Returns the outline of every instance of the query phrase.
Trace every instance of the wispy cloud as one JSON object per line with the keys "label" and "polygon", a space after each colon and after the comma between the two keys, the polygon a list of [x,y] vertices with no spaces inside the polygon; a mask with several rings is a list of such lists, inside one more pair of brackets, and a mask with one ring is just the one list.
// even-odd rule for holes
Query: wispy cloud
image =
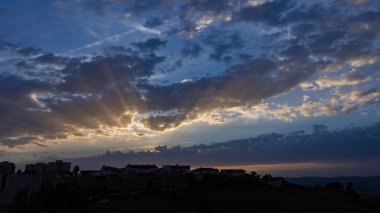
{"label": "wispy cloud", "polygon": [[136,31],[134,30],[131,30],[118,34],[113,35],[96,41],[83,46],[77,48],[72,50],[67,51],[66,54],[69,53],[73,53],[84,50],[85,49],[89,49],[94,47],[101,46],[106,45],[104,44],[110,45],[115,42],[119,41],[124,37]]}
{"label": "wispy cloud", "polygon": [[141,31],[139,32],[147,33],[155,35],[161,35],[161,31],[154,29],[149,28],[142,25],[136,25],[136,30]]}

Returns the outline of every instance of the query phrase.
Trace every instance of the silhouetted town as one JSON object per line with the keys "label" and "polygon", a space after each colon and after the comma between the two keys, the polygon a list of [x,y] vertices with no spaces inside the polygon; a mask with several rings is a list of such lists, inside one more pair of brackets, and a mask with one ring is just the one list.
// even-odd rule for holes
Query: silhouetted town
{"label": "silhouetted town", "polygon": [[[127,164],[123,169],[104,165],[98,170],[81,170],[79,166],[72,166],[70,162],[59,160],[54,162],[27,164],[24,170],[15,171],[15,164],[7,161],[0,162],[0,212],[22,212],[31,208],[39,212],[54,212],[58,209],[62,212],[74,212],[89,203],[107,203],[115,197],[121,197],[140,196],[155,193],[170,193],[192,189],[211,191],[215,189],[209,186],[217,186],[221,188],[232,185],[236,188],[251,188],[264,190],[288,187],[297,189],[302,186],[290,184],[282,177],[273,177],[268,174],[261,177],[255,172],[248,173],[241,169],[235,169],[199,168],[191,169],[190,165],[163,165],[159,167],[155,165],[137,165]],[[337,182],[326,184],[325,188],[343,190],[344,186]],[[344,190],[353,194],[357,196],[352,189],[352,184],[348,183]]]}
{"label": "silhouetted town", "polygon": [[[75,166],[71,170],[71,163],[58,160],[54,162],[44,163],[27,164],[24,171],[18,170],[15,174],[15,164],[10,162],[6,161],[0,163],[1,184],[0,195],[0,205],[7,206],[14,204],[16,198],[22,197],[22,202],[27,204],[32,199],[33,193],[37,192],[44,183],[49,183],[56,187],[60,187],[69,188],[75,186],[79,186],[86,191],[89,198],[93,198],[100,195],[117,193],[136,194],[142,193],[146,191],[170,191],[184,189],[188,187],[194,182],[200,182],[206,180],[220,178],[237,178],[247,175],[246,171],[241,169],[224,169],[220,170],[216,168],[198,168],[191,170],[190,165],[164,165],[161,167],[154,165],[136,165],[128,164],[122,168],[118,168],[104,165],[98,170],[80,170],[79,166]],[[287,182],[282,178],[271,178],[269,184],[273,186],[281,186]],[[255,178],[259,177],[254,171],[252,174]]]}
{"label": "silhouetted town", "polygon": [[[123,168],[118,168],[104,165],[98,170],[81,170],[77,165],[71,171],[71,163],[58,160],[54,162],[29,164],[25,165],[24,173],[19,170],[15,174],[15,164],[7,161],[0,163],[1,184],[1,189],[0,200],[2,205],[10,205],[17,193],[22,191],[26,194],[26,198],[29,199],[32,192],[38,189],[44,182],[49,181],[55,185],[70,185],[75,181],[86,188],[90,195],[119,192],[138,193],[147,190],[173,190],[182,189],[188,187],[190,181],[203,181],[206,177],[217,176],[228,178],[242,177],[246,175],[246,171],[241,169],[224,169],[220,170],[216,168],[198,168],[191,170],[190,165],[164,165],[161,167],[154,165],[136,165],[128,164]],[[279,186],[285,183],[284,178],[272,178],[270,185]]]}

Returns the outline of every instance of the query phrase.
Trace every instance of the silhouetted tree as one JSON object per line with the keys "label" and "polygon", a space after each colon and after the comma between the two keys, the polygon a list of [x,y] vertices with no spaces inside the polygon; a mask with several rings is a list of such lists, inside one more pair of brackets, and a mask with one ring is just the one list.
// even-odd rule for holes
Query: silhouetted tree
{"label": "silhouetted tree", "polygon": [[328,189],[342,189],[343,187],[343,185],[336,181],[337,182],[331,182],[325,185],[325,188]]}
{"label": "silhouetted tree", "polygon": [[260,180],[260,175],[259,175],[254,171],[253,171],[250,173],[251,179],[255,185],[259,184]]}
{"label": "silhouetted tree", "polygon": [[346,190],[348,191],[352,191],[352,183],[350,182],[349,181],[346,185]]}
{"label": "silhouetted tree", "polygon": [[263,176],[263,180],[264,184],[269,185],[270,185],[273,178],[272,177],[270,174],[267,174]]}
{"label": "silhouetted tree", "polygon": [[259,178],[261,176],[256,173],[258,172],[253,171],[250,173],[252,177],[257,178]]}
{"label": "silhouetted tree", "polygon": [[79,166],[75,166],[73,170],[74,176],[77,176],[79,174],[80,168]]}

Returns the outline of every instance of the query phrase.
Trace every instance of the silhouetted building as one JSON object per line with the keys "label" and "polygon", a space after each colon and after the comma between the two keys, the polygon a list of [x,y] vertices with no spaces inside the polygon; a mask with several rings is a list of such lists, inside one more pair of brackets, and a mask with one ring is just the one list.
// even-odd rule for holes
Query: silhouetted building
{"label": "silhouetted building", "polygon": [[190,173],[190,166],[188,165],[163,165],[162,168],[162,172],[171,173],[185,174]]}
{"label": "silhouetted building", "polygon": [[61,160],[56,160],[56,162],[49,162],[48,165],[47,169],[48,173],[58,174],[69,173],[71,172],[71,163],[69,162],[64,162]]}
{"label": "silhouetted building", "polygon": [[45,163],[27,164],[25,167],[25,173],[36,174],[69,174],[71,171],[71,163],[69,162],[64,162],[61,160],[57,160],[54,162]]}
{"label": "silhouetted building", "polygon": [[202,168],[198,168],[191,171],[192,174],[197,175],[201,175],[212,174],[216,175],[219,174],[219,170],[214,168],[204,168],[200,167]]}
{"label": "silhouetted building", "polygon": [[239,169],[222,169],[220,172],[221,175],[231,177],[237,177],[244,176],[245,174],[245,170]]}
{"label": "silhouetted building", "polygon": [[111,176],[120,175],[121,173],[121,169],[109,166],[102,166],[101,170],[100,171],[100,175],[105,176]]}
{"label": "silhouetted building", "polygon": [[159,168],[155,165],[133,165],[129,164],[123,169],[123,173],[128,175],[131,174],[144,174],[153,173],[157,171],[158,169]]}
{"label": "silhouetted building", "polygon": [[25,167],[25,173],[34,174],[43,174],[47,173],[47,164],[45,163],[38,162],[40,163],[30,164],[26,164]]}
{"label": "silhouetted building", "polygon": [[11,174],[15,172],[15,164],[11,162],[5,161],[1,162],[0,163],[0,174],[7,175],[7,174]]}
{"label": "silhouetted building", "polygon": [[101,174],[100,170],[81,170],[80,173],[81,176],[100,176]]}
{"label": "silhouetted building", "polygon": [[197,181],[198,180],[203,180],[205,176],[210,176],[217,175],[219,174],[219,170],[214,168],[198,168],[191,171],[191,173],[196,176]]}

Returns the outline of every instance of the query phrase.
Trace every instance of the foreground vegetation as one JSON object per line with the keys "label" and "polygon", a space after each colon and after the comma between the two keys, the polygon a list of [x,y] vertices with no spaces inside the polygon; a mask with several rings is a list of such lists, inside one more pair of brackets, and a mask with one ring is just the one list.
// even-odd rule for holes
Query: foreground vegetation
{"label": "foreground vegetation", "polygon": [[236,178],[229,178],[218,176],[209,176],[202,181],[190,180],[187,188],[177,189],[155,190],[149,186],[142,191],[136,192],[90,194],[80,185],[60,185],[55,187],[50,183],[43,184],[40,189],[32,194],[28,203],[25,194],[19,193],[8,212],[39,212],[44,213],[63,212],[97,213],[105,212],[109,213],[132,212],[249,212],[376,212],[380,212],[380,199],[361,199],[356,192],[352,190],[352,183],[347,184],[345,188],[338,182],[332,182],[323,187],[308,188],[282,181],[280,185],[274,184],[274,180],[285,180],[281,178],[272,178],[269,174],[262,178],[254,174]]}
{"label": "foreground vegetation", "polygon": [[241,182],[219,183],[205,183],[194,186],[190,189],[181,191],[156,193],[147,193],[143,195],[121,197],[107,200],[107,203],[97,202],[91,204],[81,211],[87,213],[102,212],[106,212],[110,213],[115,212],[380,212],[380,200],[361,200],[355,192],[338,189],[316,188],[309,189],[295,185],[288,185],[276,188],[259,185],[252,183],[239,181]]}

